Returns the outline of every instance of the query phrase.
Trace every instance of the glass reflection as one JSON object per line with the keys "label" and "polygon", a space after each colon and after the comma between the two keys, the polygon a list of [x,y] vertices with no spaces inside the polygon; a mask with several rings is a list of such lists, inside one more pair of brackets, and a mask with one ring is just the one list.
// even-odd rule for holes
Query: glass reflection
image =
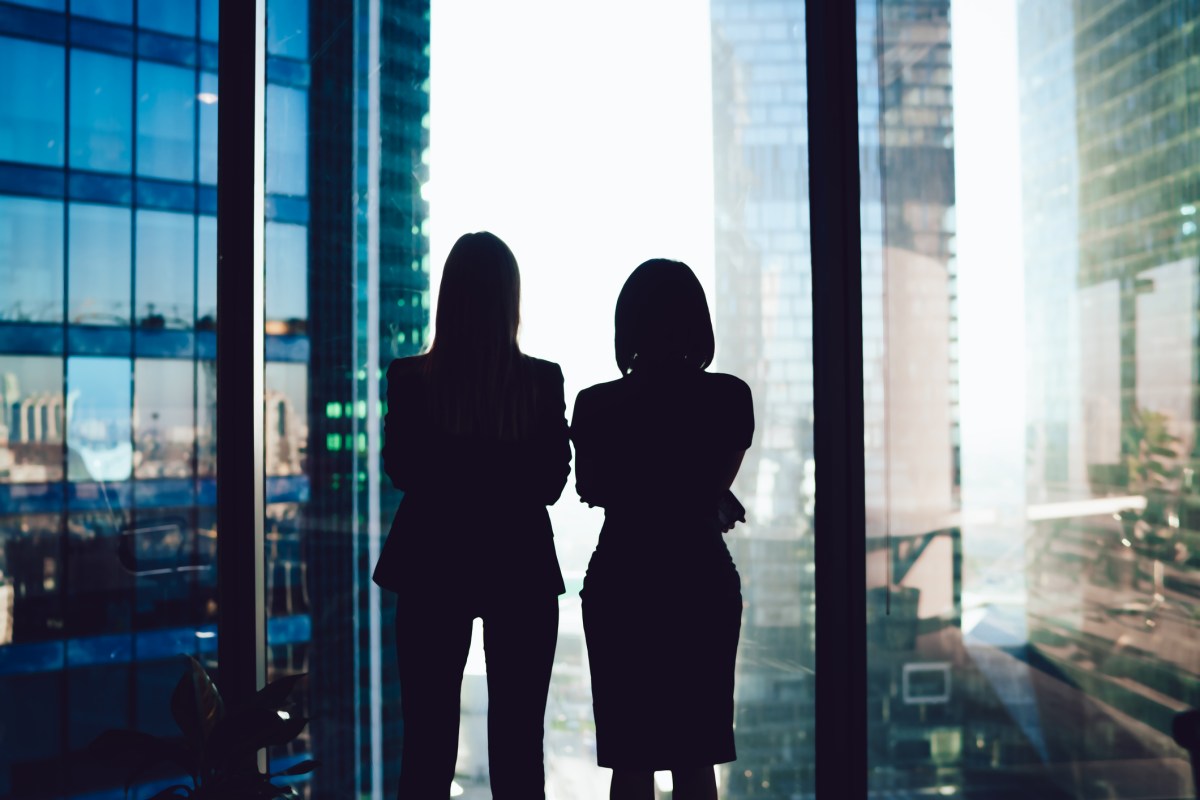
{"label": "glass reflection", "polygon": [[128,59],[73,48],[71,53],[70,118],[70,167],[111,172],[127,172],[131,170],[132,148],[132,62]]}
{"label": "glass reflection", "polygon": [[186,37],[194,37],[196,29],[196,2],[178,2],[178,0],[138,0],[137,7],[139,27]]}
{"label": "glass reflection", "polygon": [[119,509],[107,509],[100,511],[70,513],[67,517],[67,635],[71,637],[95,636],[131,631],[134,611],[134,574],[123,546],[122,533],[128,524],[128,513]]}
{"label": "glass reflection", "polygon": [[209,216],[198,216],[197,221],[197,270],[196,329],[201,330],[214,330],[217,312],[216,287],[217,245],[216,218]]}
{"label": "glass reflection", "polygon": [[137,325],[147,328],[188,328],[192,327],[195,242],[194,225],[196,220],[192,215],[139,209],[136,215],[136,279],[135,292]]}
{"label": "glass reflection", "polygon": [[74,15],[94,18],[118,24],[129,25],[133,20],[132,0],[71,0],[71,13]]}
{"label": "glass reflection", "polygon": [[66,422],[63,398],[61,359],[0,355],[0,483],[42,483],[62,480],[64,428]]}
{"label": "glass reflection", "polygon": [[0,37],[0,159],[49,166],[62,166],[64,162],[64,104],[47,100],[63,98],[65,88],[64,48],[26,40]]}
{"label": "glass reflection", "polygon": [[142,176],[188,181],[194,177],[194,149],[195,143],[194,116],[196,99],[195,74],[192,70],[139,60],[137,67],[138,96],[137,101],[137,173]]}
{"label": "glass reflection", "polygon": [[306,226],[268,221],[265,225],[265,315],[268,333],[304,333],[308,310],[307,278],[308,268],[308,230]]}
{"label": "glass reflection", "polygon": [[130,320],[131,265],[131,211],[124,207],[76,203],[69,205],[69,256],[68,321],[74,324],[105,325],[128,325]]}
{"label": "glass reflection", "polygon": [[267,363],[265,377],[265,446],[266,474],[274,476],[300,475],[305,473],[308,438],[308,369],[306,364],[290,363]]}
{"label": "glass reflection", "polygon": [[308,59],[308,3],[304,0],[267,0],[267,50],[270,55],[283,56],[301,60]]}
{"label": "glass reflection", "polygon": [[54,514],[28,514],[19,516],[0,516],[0,646],[52,640],[62,636],[63,612],[61,597],[62,572],[61,567],[61,518]]}
{"label": "glass reflection", "polygon": [[132,363],[127,359],[115,358],[71,357],[67,359],[67,413],[68,479],[72,481],[124,481],[131,477],[133,452],[131,430],[132,390]]}
{"label": "glass reflection", "polygon": [[134,396],[133,419],[135,478],[191,478],[193,470],[193,450],[195,442],[193,379],[194,362],[190,360],[160,359],[137,359],[134,364]]}
{"label": "glass reflection", "polygon": [[196,450],[197,476],[207,477],[216,475],[216,366],[213,360],[197,360],[196,365]]}
{"label": "glass reflection", "polygon": [[0,288],[0,321],[39,322],[62,322],[63,263],[63,214],[61,201],[0,196]]}
{"label": "glass reflection", "polygon": [[307,92],[297,88],[268,84],[266,94],[266,147],[265,180],[267,192],[289,195],[307,195],[307,176],[308,102]]}
{"label": "glass reflection", "polygon": [[218,101],[218,77],[215,73],[200,72],[200,91],[197,98],[200,102],[199,115],[199,180],[201,184],[213,185],[217,183],[218,150],[217,145],[218,117],[219,110]]}

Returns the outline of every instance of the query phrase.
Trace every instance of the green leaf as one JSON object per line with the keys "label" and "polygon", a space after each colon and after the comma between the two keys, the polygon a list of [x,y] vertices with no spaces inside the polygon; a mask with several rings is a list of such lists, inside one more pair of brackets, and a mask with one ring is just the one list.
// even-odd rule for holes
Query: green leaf
{"label": "green leaf", "polygon": [[299,735],[308,721],[306,718],[288,715],[284,718],[279,710],[252,706],[231,712],[215,727],[211,738],[212,758],[215,765],[227,764],[247,754],[269,746],[286,744]]}
{"label": "green leaf", "polygon": [[253,703],[262,708],[281,709],[287,705],[290,696],[296,685],[308,673],[298,673],[291,675],[285,676],[268,684],[256,693]]}

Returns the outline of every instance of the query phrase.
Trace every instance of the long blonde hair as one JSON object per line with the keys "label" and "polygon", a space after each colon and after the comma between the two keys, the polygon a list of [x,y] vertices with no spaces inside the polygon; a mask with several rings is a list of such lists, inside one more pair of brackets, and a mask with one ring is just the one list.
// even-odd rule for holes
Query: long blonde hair
{"label": "long blonde hair", "polygon": [[435,413],[445,428],[454,433],[514,440],[523,436],[530,426],[535,399],[529,359],[520,352],[517,339],[520,323],[520,276],[515,256],[502,240],[490,232],[476,232],[461,236],[448,254],[440,285],[435,321],[435,335],[425,359]]}

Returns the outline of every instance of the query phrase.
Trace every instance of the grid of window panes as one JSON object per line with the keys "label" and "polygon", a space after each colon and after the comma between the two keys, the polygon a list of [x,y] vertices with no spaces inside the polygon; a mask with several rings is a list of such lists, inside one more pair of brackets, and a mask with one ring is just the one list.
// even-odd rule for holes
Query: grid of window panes
{"label": "grid of window panes", "polygon": [[1160,798],[1194,795],[1188,756],[1172,739],[1173,718],[1198,703],[1195,504],[1196,330],[1200,244],[1195,221],[1200,183],[1195,86],[1200,63],[1200,5],[1191,0],[1091,3],[1039,0],[980,5],[960,0],[860,0],[858,44],[862,151],[864,334],[868,532],[869,762],[872,791],[985,798],[1014,796]]}
{"label": "grid of window panes", "polygon": [[[84,747],[102,730],[124,726],[168,735],[173,729],[167,700],[182,670],[180,652],[216,665],[215,473],[217,0],[73,0],[44,2],[0,3],[0,306],[0,698],[0,796],[119,796],[123,777],[89,759]],[[267,204],[267,421],[269,643],[281,671],[300,671],[311,630],[304,590],[297,511],[307,496],[308,338],[307,3],[271,1],[269,5]]]}

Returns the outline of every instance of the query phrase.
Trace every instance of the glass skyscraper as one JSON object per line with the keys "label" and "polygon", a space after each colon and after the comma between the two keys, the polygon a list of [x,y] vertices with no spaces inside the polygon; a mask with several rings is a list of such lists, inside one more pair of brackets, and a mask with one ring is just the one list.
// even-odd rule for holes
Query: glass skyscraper
{"label": "glass skyscraper", "polygon": [[[104,729],[126,727],[170,735],[169,697],[187,652],[215,667],[217,620],[215,498],[216,215],[218,1],[108,0],[32,0],[0,7],[0,519],[0,797],[120,797],[124,777],[87,755],[86,744]],[[310,672],[302,703],[312,722],[300,740],[272,756],[276,766],[311,755],[323,763],[304,790],[316,798],[394,790],[400,729],[398,714],[384,718],[370,710],[395,704],[396,686],[386,621],[372,615],[367,555],[383,509],[395,506],[371,464],[380,442],[365,410],[388,360],[421,348],[428,322],[428,268],[421,183],[427,170],[428,3],[271,0],[267,3],[266,310],[267,627],[270,673]]]}

